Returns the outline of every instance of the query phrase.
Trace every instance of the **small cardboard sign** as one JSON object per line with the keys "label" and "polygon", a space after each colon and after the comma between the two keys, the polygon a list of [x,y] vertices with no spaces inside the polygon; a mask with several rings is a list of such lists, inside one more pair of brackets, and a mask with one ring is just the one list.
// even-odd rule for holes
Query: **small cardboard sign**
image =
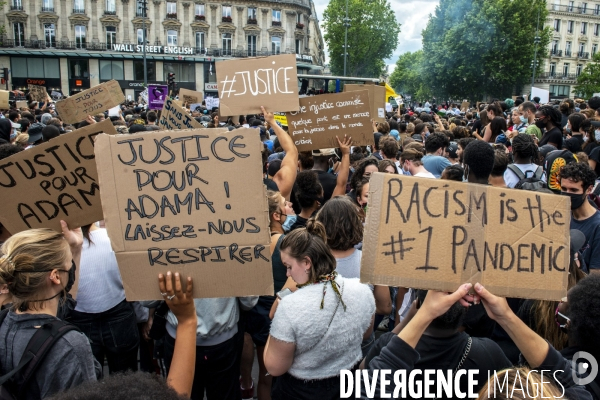
{"label": "small cardboard sign", "polygon": [[9,100],[10,92],[5,90],[0,90],[0,109],[9,109],[10,107]]}
{"label": "small cardboard sign", "polygon": [[29,107],[27,101],[17,101],[16,103],[16,107],[19,109],[25,108],[28,109]]}
{"label": "small cardboard sign", "polygon": [[369,209],[367,214],[361,271],[361,281],[376,284],[448,291],[455,291],[461,283],[479,283],[498,296],[548,300],[558,300],[566,295],[570,254],[570,202],[569,197],[467,183],[376,173],[371,176],[369,191]]}
{"label": "small cardboard sign", "polygon": [[268,110],[277,110],[281,112],[298,111],[298,85],[295,54],[288,54],[242,60],[232,60],[217,62],[216,68],[220,106],[220,115],[225,116],[235,116],[245,114],[256,114],[261,112],[260,106],[264,106]]}
{"label": "small cardboard sign", "polygon": [[33,228],[50,228],[61,232],[60,219],[65,220],[70,227],[77,227],[101,220],[103,216],[100,201],[98,181],[94,151],[94,140],[101,133],[112,135],[118,134],[109,119],[105,121],[87,126],[56,138],[0,161],[0,196],[3,200],[3,205],[0,211],[0,221],[11,234]]}
{"label": "small cardboard sign", "polygon": [[117,80],[111,80],[57,102],[56,109],[63,122],[71,124],[80,122],[86,119],[88,115],[93,115],[107,110],[122,103],[126,99]]}
{"label": "small cardboard sign", "polygon": [[374,145],[374,138],[372,130],[369,94],[368,90],[348,92],[306,97],[300,99],[300,108],[298,112],[290,112],[286,113],[288,125],[288,130],[298,150],[303,151],[327,148],[334,148],[339,146],[336,137],[347,135],[352,137],[354,145],[359,146]]}
{"label": "small cardboard sign", "polygon": [[178,96],[181,101],[185,104],[189,105],[195,103],[201,103],[203,99],[203,95],[202,92],[195,91],[188,89],[184,88],[180,88],[182,89],[179,89],[179,94]]}
{"label": "small cardboard sign", "polygon": [[220,101],[218,97],[207,97],[205,100],[205,105],[207,109],[207,110],[212,111],[213,108],[219,108],[220,106]]}
{"label": "small cardboard sign", "polygon": [[465,101],[462,102],[460,109],[461,111],[465,112],[469,109],[470,105],[470,102],[465,100]]}
{"label": "small cardboard sign", "polygon": [[148,101],[149,109],[157,110],[161,110],[163,108],[165,100],[168,95],[168,85],[148,85]]}
{"label": "small cardboard sign", "polygon": [[32,84],[28,84],[28,88],[30,96],[33,101],[42,102],[43,102],[47,101],[48,97],[48,95],[45,87],[43,86],[36,85]]}
{"label": "small cardboard sign", "polygon": [[369,97],[371,104],[371,112],[372,118],[377,122],[384,122],[385,120],[386,87],[372,84],[348,84],[344,86],[343,92],[348,92],[362,90],[369,90]]}
{"label": "small cardboard sign", "polygon": [[147,133],[139,136],[122,135],[98,137],[95,149],[100,181],[106,226],[117,259],[128,301],[162,299],[156,281],[158,273],[179,272],[183,277],[192,276],[194,284],[194,298],[206,298],[257,295],[273,295],[273,289],[268,212],[265,186],[255,182],[262,182],[261,149],[256,142],[256,129],[240,128],[232,134],[210,129]]}
{"label": "small cardboard sign", "polygon": [[198,122],[181,106],[174,100],[167,98],[165,101],[158,124],[161,130],[170,130],[202,128],[202,125]]}

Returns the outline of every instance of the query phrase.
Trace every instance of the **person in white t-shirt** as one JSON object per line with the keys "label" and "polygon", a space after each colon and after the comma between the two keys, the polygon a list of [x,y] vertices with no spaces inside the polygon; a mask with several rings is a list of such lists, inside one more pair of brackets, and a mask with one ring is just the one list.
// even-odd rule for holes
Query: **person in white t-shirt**
{"label": "person in white t-shirt", "polygon": [[413,148],[409,148],[402,152],[400,156],[400,163],[403,171],[408,172],[413,176],[426,178],[430,178],[435,179],[435,176],[426,170],[422,163],[423,153],[418,150]]}
{"label": "person in white t-shirt", "polygon": [[[536,172],[539,168],[543,171],[542,167],[533,162],[538,158],[538,149],[531,135],[522,133],[515,136],[512,140],[512,148],[514,160],[513,165],[519,169],[523,174],[527,178],[535,176]],[[508,188],[514,188],[521,178],[509,168],[504,172],[504,180]],[[542,174],[541,179],[545,181],[545,175]]]}

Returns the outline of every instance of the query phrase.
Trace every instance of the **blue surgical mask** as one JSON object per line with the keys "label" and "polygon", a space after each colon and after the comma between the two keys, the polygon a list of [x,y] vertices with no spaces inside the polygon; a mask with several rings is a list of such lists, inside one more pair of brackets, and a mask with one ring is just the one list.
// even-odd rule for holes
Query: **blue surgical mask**
{"label": "blue surgical mask", "polygon": [[595,135],[596,141],[600,141],[600,130],[595,130]]}
{"label": "blue surgical mask", "polygon": [[17,137],[17,133],[14,133],[14,132],[10,134],[10,139],[11,141],[15,139]]}
{"label": "blue surgical mask", "polygon": [[293,214],[295,215],[288,215],[287,214],[286,219],[282,227],[283,227],[284,232],[289,232],[292,226],[296,221],[297,219],[297,215]]}
{"label": "blue surgical mask", "polygon": [[567,126],[565,129],[567,133],[572,133],[570,126]]}
{"label": "blue surgical mask", "polygon": [[524,124],[528,122],[528,121],[525,117],[521,115],[520,117],[519,115],[520,121],[523,125]]}

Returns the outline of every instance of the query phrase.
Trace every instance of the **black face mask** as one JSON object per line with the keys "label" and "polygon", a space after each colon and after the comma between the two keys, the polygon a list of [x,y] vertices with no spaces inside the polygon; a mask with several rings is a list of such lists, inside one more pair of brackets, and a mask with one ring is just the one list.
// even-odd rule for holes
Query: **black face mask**
{"label": "black face mask", "polygon": [[546,127],[546,124],[543,119],[541,120],[537,120],[536,119],[535,124],[538,128],[543,129]]}
{"label": "black face mask", "polygon": [[577,209],[583,205],[586,199],[586,194],[576,194],[564,192],[561,192],[562,195],[569,196],[571,199],[571,210],[573,210]]}
{"label": "black face mask", "polygon": [[65,287],[65,291],[69,293],[71,289],[75,282],[76,278],[76,265],[72,260],[72,267],[68,272],[69,275],[67,284]]}

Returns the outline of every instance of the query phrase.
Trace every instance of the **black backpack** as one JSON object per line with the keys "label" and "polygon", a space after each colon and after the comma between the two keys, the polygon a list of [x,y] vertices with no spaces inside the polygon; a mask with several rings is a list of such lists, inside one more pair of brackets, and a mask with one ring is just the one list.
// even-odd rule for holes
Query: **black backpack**
{"label": "black backpack", "polygon": [[[60,320],[53,320],[39,327],[30,340],[23,354],[17,367],[8,373],[0,377],[0,400],[11,400],[24,398],[28,387],[28,382],[33,376],[56,341],[69,331],[78,329],[77,327]],[[9,310],[5,309],[0,314],[0,325],[2,324]]]}
{"label": "black backpack", "polygon": [[520,179],[517,183],[514,188],[516,189],[529,190],[534,191],[540,189],[547,189],[548,187],[546,181],[542,179],[544,171],[542,167],[538,166],[535,172],[530,176],[528,174],[534,171],[526,171],[525,174],[514,164],[511,164],[507,167]]}

